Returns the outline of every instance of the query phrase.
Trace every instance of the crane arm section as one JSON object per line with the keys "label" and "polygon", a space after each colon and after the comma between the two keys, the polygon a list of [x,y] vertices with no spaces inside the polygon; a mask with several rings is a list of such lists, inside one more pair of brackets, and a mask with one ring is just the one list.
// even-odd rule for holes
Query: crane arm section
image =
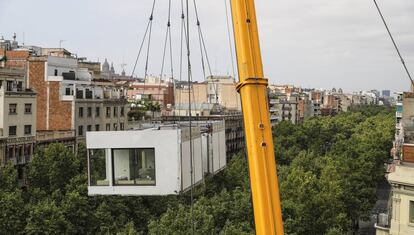
{"label": "crane arm section", "polygon": [[250,178],[256,228],[256,234],[261,235],[284,235],[281,208],[274,150],[268,106],[267,89],[268,82],[264,77],[262,63],[255,9],[254,0],[231,0],[231,5],[238,67],[238,71],[240,80],[237,88],[241,96],[247,148]]}

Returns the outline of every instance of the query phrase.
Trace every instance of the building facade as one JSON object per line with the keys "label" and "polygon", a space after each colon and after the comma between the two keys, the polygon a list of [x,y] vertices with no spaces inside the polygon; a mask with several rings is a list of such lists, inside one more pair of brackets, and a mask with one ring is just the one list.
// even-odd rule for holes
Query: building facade
{"label": "building facade", "polygon": [[24,170],[24,165],[30,161],[34,152],[36,127],[36,93],[25,86],[25,71],[23,70],[0,68],[0,153],[0,165],[3,165],[10,161],[17,166],[19,179],[23,181],[25,173]]}
{"label": "building facade", "polygon": [[414,92],[405,92],[398,95],[396,114],[396,131],[394,145],[391,151],[394,161],[388,167],[388,174],[387,179],[392,187],[392,191],[389,203],[388,212],[379,214],[377,222],[375,225],[377,235],[407,235],[414,234]]}
{"label": "building facade", "polygon": [[101,79],[93,79],[92,75],[87,68],[79,68],[77,59],[71,57],[45,56],[34,56],[29,58],[28,65],[28,86],[38,93],[37,102],[38,107],[37,116],[37,130],[42,131],[67,131],[74,130],[78,140],[84,140],[86,131],[115,130],[123,130],[127,125],[128,102],[126,98],[127,84]]}

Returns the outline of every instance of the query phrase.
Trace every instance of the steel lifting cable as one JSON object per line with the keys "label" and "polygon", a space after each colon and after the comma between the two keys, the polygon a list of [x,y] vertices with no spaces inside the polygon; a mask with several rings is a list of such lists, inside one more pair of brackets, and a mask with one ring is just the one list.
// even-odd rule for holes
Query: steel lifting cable
{"label": "steel lifting cable", "polygon": [[[158,87],[158,94],[157,96],[159,100],[161,95],[160,93],[161,89],[161,84],[164,70],[165,60],[166,55],[167,45],[169,45],[170,61],[171,71],[171,78],[174,79],[173,70],[172,51],[171,32],[171,0],[169,0],[168,15],[167,28],[166,32],[165,37],[163,52],[161,69],[159,82]],[[165,98],[163,93],[162,98],[162,102],[164,102]],[[168,43],[169,40],[169,44]]]}
{"label": "steel lifting cable", "polygon": [[202,32],[201,25],[199,18],[198,10],[196,2],[196,0],[193,0],[194,7],[197,24],[200,50],[202,66],[203,74],[205,80],[206,78],[205,66],[204,59],[204,55],[205,55],[208,68],[209,72],[209,74],[213,82],[213,87],[215,94],[215,104],[219,103],[218,102],[218,87],[217,87],[213,76],[212,73],[210,62],[207,51],[206,44],[204,40],[204,37]]}
{"label": "steel lifting cable", "polygon": [[[191,186],[190,190],[191,210],[191,226],[192,234],[194,235],[195,233],[195,229],[194,208],[193,203],[194,199],[193,190],[194,183],[193,160],[193,149],[192,128],[192,123],[191,102],[191,93],[190,91],[188,95],[189,103],[188,107],[189,115],[189,126],[190,148],[190,162]],[[190,57],[190,41],[189,34],[190,36],[189,15],[189,4],[188,0],[186,0],[186,10],[187,20],[186,36],[187,58],[187,79],[189,86],[191,86],[192,80],[192,73]]]}
{"label": "steel lifting cable", "polygon": [[144,79],[143,89],[143,93],[145,93],[146,79],[147,79],[148,71],[149,57],[151,41],[152,32],[153,18],[153,14],[155,6],[155,4],[156,0],[154,0],[153,3],[151,14],[149,20],[150,21],[149,28],[148,40],[147,49],[146,60],[145,64]]}
{"label": "steel lifting cable", "polygon": [[384,25],[395,48],[397,52],[403,66],[409,78],[412,85],[413,86],[414,86],[414,82],[408,69],[404,60],[396,43],[394,39],[382,13],[380,9],[378,4],[377,4],[376,0],[373,0],[373,1],[380,16]]}
{"label": "steel lifting cable", "polygon": [[236,81],[235,65],[234,64],[233,47],[231,39],[231,33],[229,21],[228,8],[227,0],[224,0],[225,10],[226,16],[227,32],[229,47],[230,54],[231,60],[232,71],[233,75],[233,79]]}
{"label": "steel lifting cable", "polygon": [[[152,21],[152,17],[151,17],[147,24],[143,39],[142,39],[138,52],[134,65],[131,75],[131,77],[132,79],[135,72],[137,65],[139,59],[143,48],[144,42],[145,44],[146,36],[147,36],[151,21]],[[155,1],[156,0],[154,0],[153,5],[153,6],[154,7]],[[152,15],[153,13],[151,13],[151,16],[153,16]],[[153,11],[154,8],[151,10]]]}

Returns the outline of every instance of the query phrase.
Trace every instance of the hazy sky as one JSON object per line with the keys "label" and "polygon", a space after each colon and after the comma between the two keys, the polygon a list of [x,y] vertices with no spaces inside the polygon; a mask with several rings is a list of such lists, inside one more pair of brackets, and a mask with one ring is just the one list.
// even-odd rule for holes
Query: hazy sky
{"label": "hazy sky", "polygon": [[[409,82],[405,73],[376,10],[372,0],[256,0],[256,6],[265,74],[273,83],[322,88],[342,87],[346,91],[366,89],[390,89],[394,91],[408,90]],[[120,73],[120,64],[127,63],[126,72],[131,73],[138,48],[143,36],[150,11],[152,0],[24,0],[0,0],[0,35],[10,39],[15,31],[20,42],[24,41],[26,45],[37,45],[45,47],[59,47],[59,40],[65,40],[62,46],[82,57],[103,61],[105,57],[114,62],[115,69]],[[232,74],[227,33],[224,0],[197,0],[200,18],[213,74]],[[380,5],[410,70],[414,75],[414,0],[377,0]],[[149,74],[160,74],[162,51],[167,19],[168,0],[157,0],[154,16],[154,21],[149,64]],[[172,22],[174,69],[175,78],[179,78],[180,18],[180,0],[172,0]],[[191,8],[190,23],[193,67],[195,80],[202,80],[201,66],[193,7]],[[137,75],[142,77],[144,73],[145,52],[138,64]],[[169,72],[170,66],[166,64],[165,73]]]}

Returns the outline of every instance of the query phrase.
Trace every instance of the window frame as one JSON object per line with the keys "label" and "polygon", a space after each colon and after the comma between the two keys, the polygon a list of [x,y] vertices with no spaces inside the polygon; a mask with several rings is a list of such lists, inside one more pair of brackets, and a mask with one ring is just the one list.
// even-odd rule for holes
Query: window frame
{"label": "window frame", "polygon": [[[9,115],[16,115],[18,114],[17,110],[18,108],[18,104],[16,103],[9,103]],[[12,107],[14,104],[14,112],[12,112]]]}
{"label": "window frame", "polygon": [[84,136],[84,130],[83,125],[79,125],[78,127],[78,131],[77,136]]}
{"label": "window frame", "polygon": [[87,107],[87,117],[92,117],[92,107]]}
{"label": "window frame", "polygon": [[[131,186],[137,187],[140,186],[153,186],[151,187],[157,186],[157,180],[156,161],[156,153],[155,148],[151,147],[146,147],[144,148],[112,148],[110,149],[111,153],[111,160],[110,158],[111,164],[111,180],[112,186],[116,187]],[[114,151],[116,151],[117,150],[135,150],[133,151],[142,150],[153,150],[154,156],[154,183],[152,184],[136,184],[138,183],[130,184],[116,184],[115,181],[115,172],[114,155]],[[137,165],[139,164],[135,165],[133,166],[135,167],[139,166]],[[135,177],[134,182],[136,182],[136,178]]]}
{"label": "window frame", "polygon": [[78,110],[78,116],[79,118],[83,118],[84,116],[84,108],[83,107],[79,107]]}
{"label": "window frame", "polygon": [[[17,126],[15,125],[11,125],[13,126],[9,126],[8,131],[8,136],[12,136],[12,137],[17,136]],[[10,133],[10,131],[12,127],[14,127],[14,131],[15,130],[13,135]]]}
{"label": "window frame", "polygon": [[[24,125],[24,134],[25,136],[32,135],[32,125]],[[30,132],[28,133],[26,132],[26,128],[30,128]]]}
{"label": "window frame", "polygon": [[[32,103],[25,103],[24,106],[24,113],[27,114],[32,114],[32,107],[33,107]],[[28,107],[30,107],[30,109],[28,112]]]}

